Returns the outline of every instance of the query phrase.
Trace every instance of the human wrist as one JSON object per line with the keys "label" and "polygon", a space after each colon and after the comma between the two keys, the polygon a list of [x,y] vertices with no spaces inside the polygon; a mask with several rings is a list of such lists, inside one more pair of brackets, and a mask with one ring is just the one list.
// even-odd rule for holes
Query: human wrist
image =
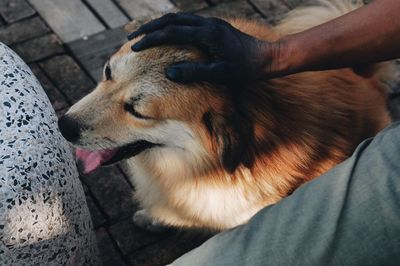
{"label": "human wrist", "polygon": [[298,45],[296,44],[296,40],[294,36],[289,35],[282,38],[276,41],[269,43],[270,59],[270,64],[268,72],[268,76],[277,77],[296,73],[302,70],[304,60],[302,58],[305,56],[301,49],[298,49]]}

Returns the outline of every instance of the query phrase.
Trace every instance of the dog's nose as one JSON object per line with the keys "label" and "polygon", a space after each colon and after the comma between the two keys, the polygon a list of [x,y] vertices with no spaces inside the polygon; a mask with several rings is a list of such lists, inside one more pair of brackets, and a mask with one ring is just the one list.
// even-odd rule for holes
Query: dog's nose
{"label": "dog's nose", "polygon": [[70,142],[74,142],[78,140],[80,136],[81,130],[81,125],[75,120],[67,116],[62,116],[58,121],[58,125],[61,132],[64,138]]}

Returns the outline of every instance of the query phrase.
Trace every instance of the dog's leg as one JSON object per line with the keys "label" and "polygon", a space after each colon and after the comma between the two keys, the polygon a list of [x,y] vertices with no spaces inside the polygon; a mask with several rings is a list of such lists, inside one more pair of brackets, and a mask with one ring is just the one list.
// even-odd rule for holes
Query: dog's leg
{"label": "dog's leg", "polygon": [[142,209],[135,212],[133,216],[133,221],[136,226],[149,231],[158,233],[160,232],[164,232],[167,228],[160,223],[158,222],[150,216],[146,210]]}

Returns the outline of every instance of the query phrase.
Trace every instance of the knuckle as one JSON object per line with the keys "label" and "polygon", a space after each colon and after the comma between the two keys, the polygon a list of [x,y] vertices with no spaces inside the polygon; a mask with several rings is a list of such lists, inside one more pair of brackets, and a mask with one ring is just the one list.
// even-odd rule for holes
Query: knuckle
{"label": "knuckle", "polygon": [[178,17],[187,17],[191,15],[190,13],[184,12],[178,12],[174,14]]}
{"label": "knuckle", "polygon": [[168,13],[164,15],[163,14],[162,19],[163,19],[167,21],[173,20],[177,15],[176,13]]}
{"label": "knuckle", "polygon": [[151,40],[152,38],[149,36],[147,36],[143,38],[135,44],[131,46],[134,47],[139,47],[141,48],[146,47]]}
{"label": "knuckle", "polygon": [[207,19],[209,23],[216,24],[223,24],[227,23],[227,22],[221,19],[215,17],[211,17]]}
{"label": "knuckle", "polygon": [[144,24],[140,26],[137,30],[139,32],[145,32],[147,30],[148,26],[148,24]]}
{"label": "knuckle", "polygon": [[142,41],[143,45],[147,45],[157,42],[157,40],[159,40],[161,36],[159,31],[155,32],[154,32],[147,35],[140,41],[141,43]]}
{"label": "knuckle", "polygon": [[168,25],[170,26],[166,26],[162,32],[165,35],[171,35],[175,33],[176,31],[176,26],[174,26]]}
{"label": "knuckle", "polygon": [[203,38],[208,41],[213,40],[218,40],[221,36],[221,32],[219,28],[214,26],[207,26],[202,28],[200,32],[200,33]]}
{"label": "knuckle", "polygon": [[207,20],[203,17],[195,14],[190,13],[186,13],[186,15],[187,17],[192,19],[196,21],[202,21]]}

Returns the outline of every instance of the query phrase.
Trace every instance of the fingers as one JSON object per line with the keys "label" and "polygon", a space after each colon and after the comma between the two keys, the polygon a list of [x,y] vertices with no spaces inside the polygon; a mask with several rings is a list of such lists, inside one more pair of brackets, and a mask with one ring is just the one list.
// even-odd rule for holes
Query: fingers
{"label": "fingers", "polygon": [[185,13],[169,13],[157,19],[151,21],[143,25],[137,30],[128,35],[128,40],[131,40],[143,34],[147,34],[161,29],[169,25],[174,25],[195,26],[199,26],[205,24],[205,18],[197,15]]}
{"label": "fingers", "polygon": [[234,69],[232,65],[228,63],[224,62],[218,62],[207,64],[201,63],[187,62],[175,63],[177,64],[172,65],[166,69],[166,74],[167,78],[173,81],[178,82],[187,83],[203,81],[221,83],[226,83],[230,81],[228,80],[233,80],[232,73],[234,73]]}
{"label": "fingers", "polygon": [[196,27],[188,26],[172,26],[170,25],[160,30],[155,31],[148,34],[139,41],[136,44],[132,45],[132,50],[136,52],[142,50],[152,47],[164,44],[192,44],[200,46],[203,44],[203,40],[201,32]]}

